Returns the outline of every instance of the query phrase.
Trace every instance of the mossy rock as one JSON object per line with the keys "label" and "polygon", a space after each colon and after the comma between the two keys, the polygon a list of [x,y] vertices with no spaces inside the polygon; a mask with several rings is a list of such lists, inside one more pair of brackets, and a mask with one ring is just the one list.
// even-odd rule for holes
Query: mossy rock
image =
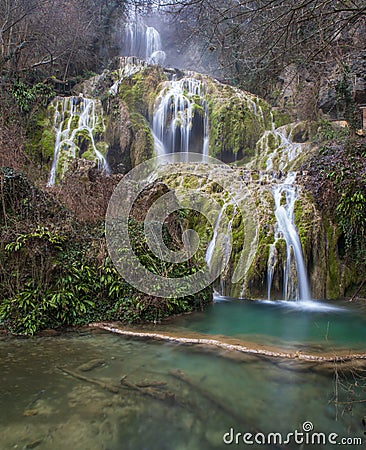
{"label": "mossy rock", "polygon": [[54,132],[49,130],[50,129],[45,129],[42,134],[41,140],[40,145],[41,143],[41,149],[43,157],[45,161],[48,161],[52,159],[54,155],[55,141],[55,136]]}
{"label": "mossy rock", "polygon": [[151,158],[154,156],[154,143],[153,138],[150,127],[146,119],[140,114],[136,113],[132,113],[130,117],[131,122],[132,134],[132,143],[130,151],[130,155],[132,166],[134,167]]}
{"label": "mossy rock", "polygon": [[160,83],[167,80],[167,79],[162,69],[156,66],[149,66],[127,78],[122,80],[119,89],[119,94],[122,100],[127,104],[130,111],[141,114],[146,118],[148,118],[152,115],[152,111],[155,100],[159,91],[159,87]]}
{"label": "mossy rock", "polygon": [[55,108],[49,107],[49,111],[45,108],[40,110],[31,117],[28,125],[27,134],[27,138],[25,144],[25,150],[36,164],[43,166],[47,171],[54,156],[55,136],[53,122],[51,119],[50,111],[54,112]]}
{"label": "mossy rock", "polygon": [[275,123],[275,128],[277,128],[287,124],[291,122],[291,119],[288,114],[282,111],[279,111],[275,109],[272,110],[274,125]]}

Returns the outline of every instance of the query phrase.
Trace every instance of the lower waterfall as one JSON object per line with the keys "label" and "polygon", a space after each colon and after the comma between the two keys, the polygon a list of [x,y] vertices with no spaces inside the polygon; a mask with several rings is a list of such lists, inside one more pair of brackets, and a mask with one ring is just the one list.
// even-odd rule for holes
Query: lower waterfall
{"label": "lower waterfall", "polygon": [[278,261],[277,260],[276,242],[280,239],[284,239],[286,243],[286,249],[287,255],[284,267],[283,298],[285,300],[295,299],[298,300],[307,300],[311,299],[311,295],[303,255],[299,236],[294,221],[294,210],[295,202],[298,197],[297,190],[295,183],[296,176],[296,172],[290,172],[282,183],[277,179],[272,191],[275,203],[275,208],[274,212],[276,220],[275,233],[275,241],[270,247],[268,262],[267,278],[268,282],[268,301],[271,297],[271,286],[273,278],[274,268]]}

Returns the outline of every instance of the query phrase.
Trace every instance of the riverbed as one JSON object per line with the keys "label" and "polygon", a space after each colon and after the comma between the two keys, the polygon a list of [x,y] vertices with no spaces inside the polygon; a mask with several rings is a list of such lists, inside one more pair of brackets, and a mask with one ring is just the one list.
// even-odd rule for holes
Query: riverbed
{"label": "riverbed", "polygon": [[[18,338],[2,337],[0,341],[1,365],[1,402],[0,417],[2,432],[0,438],[0,449],[22,448],[93,450],[144,450],[203,450],[232,448],[301,448],[301,444],[291,441],[288,445],[273,443],[262,445],[229,442],[234,433],[249,433],[257,437],[276,432],[286,437],[288,433],[300,431],[311,422],[314,431],[329,435],[334,432],[341,438],[364,439],[365,383],[361,366],[354,370],[337,363],[323,368],[315,363],[243,353],[205,346],[183,345],[178,342],[166,342],[153,339],[136,339],[98,330],[83,329],[48,337]],[[169,334],[169,330],[188,334],[193,331],[212,336],[223,335],[259,342],[263,337],[274,340],[274,344],[294,349],[302,340],[307,351],[312,348],[320,355],[323,340],[326,347],[361,350],[365,342],[363,323],[362,308],[337,309],[310,313],[303,308],[268,304],[247,305],[242,302],[219,300],[205,312],[181,317],[155,327],[157,331]],[[343,344],[331,324],[341,333],[343,316],[353,337],[346,335]],[[262,333],[256,333],[253,308],[260,308]],[[320,329],[318,340],[311,331],[309,336],[303,335],[305,329]],[[246,333],[241,326],[240,311],[247,316]],[[301,319],[308,325],[300,328]],[[337,304],[337,308],[346,308],[346,305]],[[300,321],[295,327],[290,324],[295,321]],[[305,448],[320,448],[316,444]]]}

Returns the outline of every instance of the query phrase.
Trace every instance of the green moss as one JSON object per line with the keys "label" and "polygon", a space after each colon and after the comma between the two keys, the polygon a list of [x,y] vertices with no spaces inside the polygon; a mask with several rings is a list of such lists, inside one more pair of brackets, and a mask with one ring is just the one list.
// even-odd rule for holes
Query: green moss
{"label": "green moss", "polygon": [[[63,145],[63,146],[60,150],[59,156],[56,169],[56,176],[58,180],[62,179],[62,178],[67,171],[70,165],[74,158],[74,152],[73,148],[67,145]],[[76,146],[75,151],[76,155],[77,154],[79,149]]]}
{"label": "green moss", "polygon": [[193,114],[198,114],[202,116],[204,116],[205,110],[204,112],[204,108],[199,104],[195,103],[193,103]]}
{"label": "green moss", "polygon": [[185,176],[182,184],[184,188],[193,189],[197,189],[199,185],[199,181],[197,176],[193,175],[187,175]]}
{"label": "green moss", "polygon": [[273,120],[275,124],[275,128],[285,125],[291,122],[291,121],[288,115],[284,112],[282,112],[274,110],[273,113]]}
{"label": "green moss", "polygon": [[47,111],[46,109],[42,109],[31,117],[28,125],[27,134],[27,139],[25,145],[25,150],[34,161],[39,165],[44,166],[47,171],[48,169],[48,163],[52,160],[54,152],[55,138],[53,122],[49,111],[55,111],[54,106]]}
{"label": "green moss", "polygon": [[41,145],[41,149],[43,157],[45,160],[52,159],[54,155],[55,141],[55,137],[54,132],[49,130],[50,129],[45,129],[42,134],[40,145]]}
{"label": "green moss", "polygon": [[236,268],[240,258],[244,243],[245,230],[242,215],[238,212],[234,217],[232,224],[232,256],[231,254],[233,268]]}
{"label": "green moss", "polygon": [[166,77],[161,69],[156,66],[151,67],[147,67],[128,78],[122,80],[119,91],[121,98],[127,104],[130,111],[140,114],[147,118],[151,114],[153,105],[157,95],[159,85],[162,81],[166,81]]}
{"label": "green moss", "polygon": [[94,161],[97,160],[96,154],[95,153],[92,148],[89,148],[88,150],[81,154],[82,158],[90,161]]}
{"label": "green moss", "polygon": [[340,272],[340,264],[337,256],[336,249],[336,245],[339,235],[339,233],[336,228],[329,220],[330,219],[325,218],[323,223],[325,230],[328,248],[327,257],[327,297],[333,299],[337,298],[341,295],[340,290],[341,279]]}
{"label": "green moss", "polygon": [[99,115],[97,119],[97,122],[93,130],[94,136],[100,136],[104,133],[106,128],[104,122],[103,117]]}
{"label": "green moss", "polygon": [[78,139],[85,140],[90,142],[91,140],[89,132],[87,129],[79,129],[75,134],[75,138]]}
{"label": "green moss", "polygon": [[102,141],[98,142],[95,145],[98,151],[105,157],[107,153],[108,149],[109,148],[107,143]]}
{"label": "green moss", "polygon": [[275,136],[271,132],[269,135],[268,133],[267,144],[267,148],[271,151],[273,151],[277,149],[278,145],[279,145],[277,140]]}
{"label": "green moss", "polygon": [[153,157],[154,155],[154,143],[153,138],[149,124],[145,118],[140,114],[136,113],[132,113],[130,117],[132,132],[132,143],[130,153],[131,160],[133,167]]}
{"label": "green moss", "polygon": [[249,156],[248,149],[255,150],[255,145],[263,131],[263,127],[260,117],[254,114],[252,110],[247,106],[245,99],[241,99],[232,93],[228,98],[215,98],[214,95],[208,97],[208,101],[210,116],[210,144],[211,154],[218,156],[225,152],[236,154],[240,152],[245,153]]}

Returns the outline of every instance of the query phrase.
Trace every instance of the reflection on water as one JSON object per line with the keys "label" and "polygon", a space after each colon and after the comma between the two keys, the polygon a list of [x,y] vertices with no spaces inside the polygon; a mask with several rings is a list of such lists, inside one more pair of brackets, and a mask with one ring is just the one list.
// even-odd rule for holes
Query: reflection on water
{"label": "reflection on water", "polygon": [[[334,375],[322,373],[309,366],[298,371],[292,361],[265,360],[250,356],[242,356],[238,359],[232,359],[178,345],[132,340],[110,334],[72,333],[54,338],[0,339],[1,376],[0,448],[5,450],[15,448],[102,450],[207,450],[228,448],[222,441],[223,434],[232,427],[239,432],[281,432],[285,434],[300,428],[304,421],[312,421],[316,431],[334,432],[342,436],[363,436],[361,420],[365,412],[362,403],[354,404],[352,410],[342,414],[340,409],[336,422],[336,411],[332,400],[335,390]],[[130,383],[141,386],[138,391],[119,384],[122,376]],[[59,369],[66,368],[82,375],[85,379],[77,379]],[[115,394],[104,388],[100,384],[118,386]],[[260,448],[282,448],[278,446],[261,446]],[[91,383],[86,379],[97,380],[99,384]],[[300,448],[295,445],[285,448]],[[247,448],[243,445],[234,448]]]}

